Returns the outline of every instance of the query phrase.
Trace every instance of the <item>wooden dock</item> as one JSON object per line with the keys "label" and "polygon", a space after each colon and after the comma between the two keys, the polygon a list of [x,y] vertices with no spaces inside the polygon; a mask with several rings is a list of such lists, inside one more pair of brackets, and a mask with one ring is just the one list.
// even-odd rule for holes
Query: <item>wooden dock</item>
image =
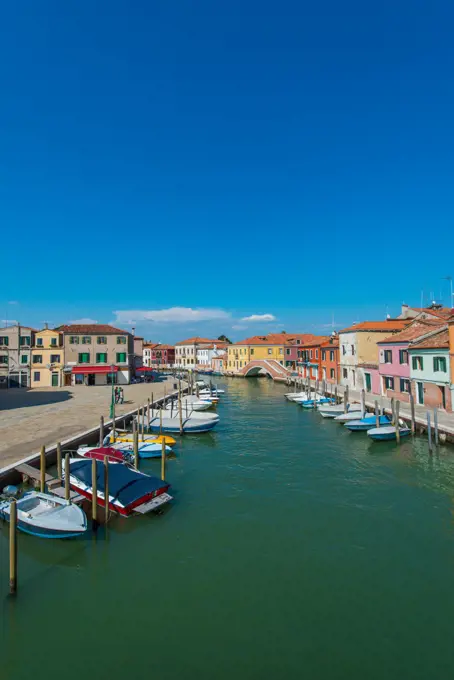
{"label": "wooden dock", "polygon": [[[46,485],[49,493],[57,496],[61,498],[65,498],[65,490],[60,479],[52,477],[50,474],[46,473],[45,478]],[[15,466],[15,470],[21,474],[24,479],[28,478],[36,482],[40,482],[40,470],[26,463],[22,463]],[[83,501],[84,497],[70,489],[70,496],[71,502],[78,503]]]}

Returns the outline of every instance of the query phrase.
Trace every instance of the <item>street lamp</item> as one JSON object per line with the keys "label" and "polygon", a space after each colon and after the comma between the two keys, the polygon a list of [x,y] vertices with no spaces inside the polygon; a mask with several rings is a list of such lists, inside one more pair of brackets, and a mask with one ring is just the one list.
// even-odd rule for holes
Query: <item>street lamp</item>
{"label": "street lamp", "polygon": [[114,383],[114,378],[115,374],[114,371],[115,367],[113,363],[111,366],[111,383],[112,387],[111,396],[111,400],[110,417],[114,419],[115,411],[115,404]]}

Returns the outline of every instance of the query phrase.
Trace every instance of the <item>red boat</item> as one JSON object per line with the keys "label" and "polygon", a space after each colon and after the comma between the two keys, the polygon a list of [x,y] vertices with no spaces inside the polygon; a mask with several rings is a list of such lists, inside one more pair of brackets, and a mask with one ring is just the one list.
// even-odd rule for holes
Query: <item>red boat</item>
{"label": "red boat", "polygon": [[131,458],[130,454],[126,456],[123,451],[110,447],[100,447],[94,448],[85,446],[81,446],[77,451],[78,454],[84,458],[88,458],[97,460],[104,462],[105,457],[107,456],[109,463],[119,463],[124,464],[130,462]]}

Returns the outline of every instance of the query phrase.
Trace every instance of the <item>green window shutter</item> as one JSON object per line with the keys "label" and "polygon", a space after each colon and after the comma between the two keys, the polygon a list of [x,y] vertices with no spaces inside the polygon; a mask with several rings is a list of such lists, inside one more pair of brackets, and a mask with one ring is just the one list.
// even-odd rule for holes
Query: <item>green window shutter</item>
{"label": "green window shutter", "polygon": [[122,363],[126,362],[126,353],[117,353],[116,357],[117,363]]}
{"label": "green window shutter", "polygon": [[27,364],[28,362],[28,357],[26,355],[22,355],[21,358],[21,363],[23,364]]}

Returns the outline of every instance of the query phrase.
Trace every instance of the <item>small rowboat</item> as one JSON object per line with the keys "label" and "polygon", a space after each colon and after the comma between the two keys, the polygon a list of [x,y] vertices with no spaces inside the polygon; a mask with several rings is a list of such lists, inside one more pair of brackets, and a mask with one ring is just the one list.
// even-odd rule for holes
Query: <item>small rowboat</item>
{"label": "small rowboat", "polygon": [[[25,494],[21,499],[17,500],[17,526],[20,531],[42,538],[74,538],[86,532],[87,528],[87,519],[83,510],[75,504],[70,504],[65,500],[53,495],[33,491]],[[0,504],[0,516],[8,522],[10,518],[10,503],[7,501]]]}
{"label": "small rowboat", "polygon": [[[167,492],[170,487],[168,482],[123,465],[108,463],[109,489],[108,505],[110,509],[124,516],[129,516],[135,513],[143,514],[155,510],[172,499]],[[70,459],[70,487],[86,498],[91,500],[93,495],[92,478],[92,460]],[[96,461],[97,504],[105,507],[106,501],[104,491],[105,475],[104,464],[100,461]]]}
{"label": "small rowboat", "polygon": [[322,398],[324,397],[317,399],[316,400],[312,399],[300,402],[303,408],[309,409],[313,409],[315,404],[320,405],[327,404],[331,404],[335,401],[334,400],[327,398]]}
{"label": "small rowboat", "polygon": [[[367,433],[373,440],[378,441],[385,441],[396,440],[396,431],[395,426],[389,426],[383,427],[369,429]],[[404,437],[411,434],[411,430],[406,427],[399,427],[400,437]]]}
{"label": "small rowboat", "polygon": [[360,411],[348,411],[347,413],[343,413],[339,415],[335,416],[334,420],[337,422],[344,422],[358,420],[363,418],[361,418],[362,412]]}
{"label": "small rowboat", "polygon": [[106,456],[109,462],[123,464],[132,462],[132,456],[127,452],[117,448],[111,447],[98,447],[80,446],[77,450],[78,455],[84,458],[95,459],[103,462]]}
{"label": "small rowboat", "polygon": [[[344,414],[344,404],[334,404],[332,405],[322,405],[318,410],[322,417],[329,418],[335,418],[336,416]],[[358,411],[360,414],[362,410],[360,404],[349,404],[347,408],[347,412],[357,412],[357,416],[359,419]]]}
{"label": "small rowboat", "polygon": [[[346,422],[343,426],[352,431],[366,431],[376,427],[377,420],[375,415],[371,416],[368,416],[362,419],[355,420]],[[386,426],[390,425],[390,420],[388,416],[384,415],[379,416],[379,426]]]}
{"label": "small rowboat", "polygon": [[[139,440],[149,443],[162,444],[163,439],[166,445],[172,446],[177,443],[174,438],[168,435],[164,435],[144,434],[143,439],[142,438],[142,434],[139,434]],[[122,442],[128,442],[133,443],[133,436],[131,432],[121,431],[115,430],[115,441],[113,438],[113,433],[111,432],[106,436],[103,443],[107,445],[111,443]]]}

